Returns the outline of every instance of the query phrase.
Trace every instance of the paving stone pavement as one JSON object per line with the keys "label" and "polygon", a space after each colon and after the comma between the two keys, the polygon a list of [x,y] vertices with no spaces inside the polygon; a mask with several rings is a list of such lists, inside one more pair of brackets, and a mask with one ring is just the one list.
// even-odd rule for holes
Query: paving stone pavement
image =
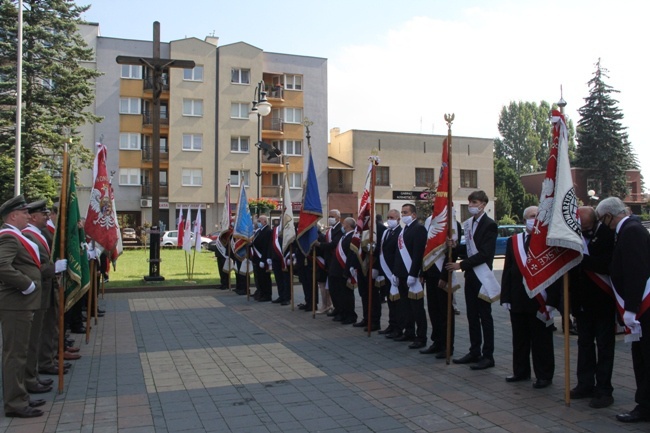
{"label": "paving stone pavement", "polygon": [[[555,334],[556,372],[552,387],[536,391],[529,382],[508,384],[503,379],[511,373],[511,332],[507,312],[494,304],[496,368],[476,372],[463,365],[448,364],[376,334],[369,338],[361,329],[338,324],[326,317],[275,304],[249,301],[233,292],[208,289],[124,293],[107,293],[101,304],[107,313],[93,328],[88,345],[80,335],[75,336],[82,355],[66,376],[64,392],[38,395],[47,400],[44,417],[24,420],[0,417],[0,433],[77,432],[91,433],[258,432],[579,432],[650,431],[650,424],[627,425],[616,422],[615,413],[632,409],[635,386],[629,346],[618,335],[614,375],[615,403],[609,409],[589,409],[588,401],[576,400],[567,408],[564,403],[564,355],[562,334]],[[462,356],[469,347],[466,317],[456,316],[456,356]],[[576,337],[571,337],[572,387],[575,383]],[[458,308],[464,313],[464,297],[461,289],[457,293]],[[302,288],[295,286],[295,303],[302,301]],[[384,304],[383,322],[386,326],[387,308]]]}

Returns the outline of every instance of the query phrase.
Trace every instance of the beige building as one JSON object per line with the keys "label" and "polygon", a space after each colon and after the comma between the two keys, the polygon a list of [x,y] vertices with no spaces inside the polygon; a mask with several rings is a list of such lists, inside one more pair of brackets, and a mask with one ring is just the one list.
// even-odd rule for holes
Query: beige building
{"label": "beige building", "polygon": [[[376,212],[384,217],[391,208],[400,209],[403,204],[425,199],[421,193],[432,185],[436,185],[440,172],[443,140],[446,136],[438,135],[352,130],[341,133],[337,127],[330,130],[328,176],[329,182],[328,209],[337,208],[345,215],[357,216],[360,195],[363,190],[369,163],[368,158],[375,149],[381,161],[377,169],[375,194]],[[494,218],[494,190],[493,139],[453,136],[452,141],[452,185],[454,208],[463,219],[468,218],[467,197],[472,191],[483,189],[490,198],[486,212]]]}

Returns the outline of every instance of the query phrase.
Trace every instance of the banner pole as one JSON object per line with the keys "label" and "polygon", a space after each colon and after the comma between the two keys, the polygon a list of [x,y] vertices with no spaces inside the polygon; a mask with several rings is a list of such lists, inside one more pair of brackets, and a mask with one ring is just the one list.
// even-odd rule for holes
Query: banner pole
{"label": "banner pole", "polygon": [[91,316],[92,306],[91,301],[94,294],[94,288],[96,284],[96,264],[94,259],[90,261],[90,288],[87,294],[86,324],[85,341],[88,345],[89,340]]}
{"label": "banner pole", "polygon": [[372,162],[371,169],[370,195],[369,230],[369,245],[368,270],[368,304],[367,309],[368,313],[367,326],[367,336],[371,338],[372,332],[372,311],[373,291],[374,283],[372,277],[372,272],[374,264],[374,242],[375,220],[375,193],[376,171],[376,165],[378,162],[377,151],[374,149],[370,158]]}
{"label": "banner pole", "polygon": [[[447,203],[448,213],[447,225],[448,231],[448,239],[452,239],[453,235],[453,230],[452,225],[454,221],[453,217],[452,182],[452,141],[451,128],[455,115],[446,113],[444,117],[448,127],[447,144],[448,169],[447,167],[448,185]],[[453,297],[453,270],[448,270],[447,293],[447,318],[446,341],[446,365],[450,365],[452,340],[452,321],[454,313],[452,309]],[[448,263],[452,263],[453,259],[452,246],[448,246]]]}
{"label": "banner pole", "polygon": [[570,326],[570,321],[569,284],[569,275],[567,271],[563,277],[564,306],[563,319],[564,340],[565,362],[565,404],[568,408],[570,405],[570,340],[569,336]]}
{"label": "banner pole", "polygon": [[[64,146],[63,160],[61,193],[59,201],[59,210],[58,224],[56,230],[59,230],[59,259],[65,259],[66,243],[67,208],[69,181],[69,166],[68,143],[66,142]],[[64,372],[65,332],[64,316],[65,310],[65,288],[67,284],[67,271],[63,273],[63,277],[58,289],[59,297],[59,324],[58,365],[57,369],[58,375],[58,391],[60,395],[63,392],[64,386]]]}
{"label": "banner pole", "polygon": [[316,301],[315,299],[317,282],[316,281],[316,250],[313,246],[311,250],[312,252],[312,318],[315,319],[316,311]]}
{"label": "banner pole", "polygon": [[294,311],[294,292],[293,271],[293,245],[289,245],[290,251],[289,260],[290,266],[289,270],[290,282],[290,289],[291,311]]}

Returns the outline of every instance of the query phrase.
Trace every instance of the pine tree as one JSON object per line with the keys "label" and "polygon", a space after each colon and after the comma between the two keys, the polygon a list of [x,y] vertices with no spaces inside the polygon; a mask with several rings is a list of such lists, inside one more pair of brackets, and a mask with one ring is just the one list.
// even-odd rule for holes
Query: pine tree
{"label": "pine tree", "polygon": [[581,118],[577,126],[577,139],[578,143],[576,159],[576,166],[585,169],[593,170],[592,176],[600,180],[602,191],[596,191],[600,197],[616,196],[622,199],[628,194],[625,170],[638,168],[638,163],[627,136],[626,129],[621,123],[624,116],[621,110],[617,107],[618,101],[612,98],[612,93],[620,93],[604,82],[604,78],[609,78],[606,68],[601,67],[600,58],[596,64],[596,70],[593,77],[588,83],[590,88],[589,96],[585,98],[585,105],[578,110]]}
{"label": "pine tree", "polygon": [[[78,26],[82,21],[80,15],[87,10],[89,6],[77,6],[73,0],[25,0],[23,14],[23,64],[22,91],[21,177],[25,183],[24,192],[30,191],[30,195],[51,198],[52,175],[58,172],[63,145],[71,135],[70,155],[76,168],[90,165],[93,153],[82,146],[76,137],[77,128],[87,122],[95,122],[101,120],[90,111],[86,110],[94,101],[94,79],[101,73],[83,66],[83,62],[94,61],[94,54],[78,32]],[[17,34],[18,12],[15,0],[0,0],[0,154],[13,156],[15,151],[15,135],[17,72]],[[3,182],[0,186],[0,201],[13,196],[13,182]]]}

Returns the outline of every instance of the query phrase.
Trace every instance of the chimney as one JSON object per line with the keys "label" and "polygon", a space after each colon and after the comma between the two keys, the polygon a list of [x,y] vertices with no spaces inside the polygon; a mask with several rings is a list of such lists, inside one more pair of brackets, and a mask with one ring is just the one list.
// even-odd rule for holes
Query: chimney
{"label": "chimney", "polygon": [[205,36],[205,42],[209,43],[215,46],[217,46],[218,45],[219,37],[213,36],[215,35]]}

